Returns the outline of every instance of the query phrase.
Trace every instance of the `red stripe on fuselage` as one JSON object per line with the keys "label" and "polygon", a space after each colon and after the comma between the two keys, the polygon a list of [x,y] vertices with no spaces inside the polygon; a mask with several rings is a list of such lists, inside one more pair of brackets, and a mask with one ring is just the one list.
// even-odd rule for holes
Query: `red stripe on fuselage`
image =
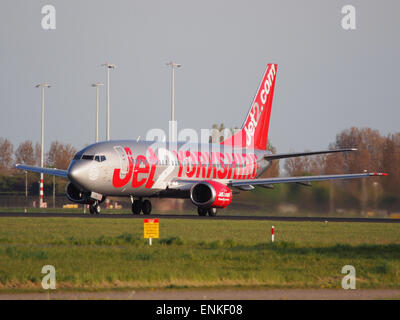
{"label": "red stripe on fuselage", "polygon": [[[212,179],[247,179],[255,177],[259,168],[256,155],[252,153],[223,153],[219,152],[183,151],[172,151],[176,158],[178,171],[177,177],[197,178]],[[121,177],[121,168],[115,168],[113,174],[113,186],[117,188],[125,187],[130,180],[132,188],[138,188],[144,185],[148,189],[154,185],[154,179],[156,170],[159,165],[157,156],[150,147],[147,151],[147,157],[144,155],[137,155],[133,164],[134,157],[129,147],[125,147],[124,150],[128,160],[128,166],[126,174]]]}

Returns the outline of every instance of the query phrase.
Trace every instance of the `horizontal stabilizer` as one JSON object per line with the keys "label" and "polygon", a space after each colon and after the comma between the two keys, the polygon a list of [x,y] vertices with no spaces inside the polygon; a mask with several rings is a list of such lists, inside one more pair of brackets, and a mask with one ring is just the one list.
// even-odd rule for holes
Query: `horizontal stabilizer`
{"label": "horizontal stabilizer", "polygon": [[307,152],[295,153],[275,154],[266,155],[265,154],[264,159],[269,160],[273,160],[287,158],[303,156],[315,155],[322,154],[326,154],[342,152],[346,152],[357,151],[357,149],[355,148],[349,148],[347,149],[328,150],[320,151]]}

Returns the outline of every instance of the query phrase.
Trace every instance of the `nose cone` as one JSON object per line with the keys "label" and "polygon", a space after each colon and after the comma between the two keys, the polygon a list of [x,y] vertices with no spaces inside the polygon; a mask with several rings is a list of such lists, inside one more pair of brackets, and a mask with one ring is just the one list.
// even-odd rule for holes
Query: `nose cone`
{"label": "nose cone", "polygon": [[83,185],[85,178],[85,171],[86,173],[85,166],[86,168],[85,164],[79,161],[73,161],[69,167],[68,170],[68,176],[69,180],[70,180],[76,184],[81,185]]}

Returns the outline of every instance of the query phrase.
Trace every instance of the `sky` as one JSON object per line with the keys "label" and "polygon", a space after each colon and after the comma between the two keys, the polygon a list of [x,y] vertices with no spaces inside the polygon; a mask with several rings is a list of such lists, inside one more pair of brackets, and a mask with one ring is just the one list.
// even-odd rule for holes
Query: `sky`
{"label": "sky", "polygon": [[[200,1],[158,0],[147,1],[97,0],[74,1],[2,0],[0,6],[0,137],[7,138],[16,146],[26,139],[40,143],[41,91],[34,86],[45,81],[53,86],[46,90],[45,135],[46,151],[54,140],[73,145],[79,149],[95,140],[95,90],[90,84],[106,81],[105,68],[100,66],[107,61],[118,67],[110,73],[110,139],[135,139],[154,127],[167,130],[171,103],[171,71],[165,64],[172,60],[183,65],[175,73],[175,113],[179,129],[191,128],[200,132],[200,128],[210,128],[215,123],[223,123],[227,127],[241,126],[268,63],[278,63],[278,69],[269,132],[269,141],[281,152],[326,149],[340,131],[353,126],[375,128],[383,135],[400,131],[400,97],[399,78],[400,72],[399,1],[339,0],[268,1],[204,0]],[[355,7],[356,30],[345,30],[342,26],[342,7],[349,4]],[[42,28],[42,8],[51,4],[56,10],[56,29],[46,30]],[[106,90],[103,86],[100,90],[100,139],[104,140],[106,131]]]}

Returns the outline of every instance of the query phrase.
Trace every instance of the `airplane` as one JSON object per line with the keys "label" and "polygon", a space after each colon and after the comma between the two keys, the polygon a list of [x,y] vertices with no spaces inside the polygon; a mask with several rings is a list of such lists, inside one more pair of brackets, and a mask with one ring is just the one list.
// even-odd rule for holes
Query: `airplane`
{"label": "airplane", "polygon": [[108,197],[130,197],[132,213],[136,215],[142,214],[149,215],[152,209],[151,198],[178,198],[189,199],[196,206],[199,216],[215,216],[218,209],[226,208],[230,204],[234,193],[253,190],[256,186],[270,188],[279,183],[295,183],[309,185],[313,181],[362,178],[388,175],[384,173],[365,173],[287,177],[259,178],[262,173],[266,171],[273,161],[293,157],[356,151],[355,148],[294,153],[273,154],[267,150],[268,132],[278,64],[268,64],[256,95],[240,130],[220,143],[205,143],[123,140],[114,140],[95,143],[84,148],[75,154],[67,170],[38,167],[16,164],[17,169],[59,176],[69,180],[66,189],[66,196],[72,202],[89,205],[91,214],[100,214],[100,204]]}

